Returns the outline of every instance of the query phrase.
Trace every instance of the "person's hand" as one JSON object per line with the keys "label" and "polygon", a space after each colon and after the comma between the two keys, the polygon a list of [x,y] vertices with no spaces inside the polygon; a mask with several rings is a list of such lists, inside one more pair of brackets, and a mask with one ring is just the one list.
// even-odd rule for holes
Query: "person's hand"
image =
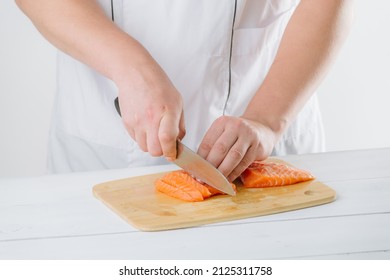
{"label": "person's hand", "polygon": [[149,153],[153,156],[165,156],[168,160],[172,160],[176,158],[176,140],[184,137],[185,133],[183,111],[182,98],[180,94],[160,67],[155,63],[150,63],[134,70],[123,79],[119,85],[119,103],[121,110],[122,119],[129,134],[137,143],[142,150]]}
{"label": "person's hand", "polygon": [[274,131],[265,125],[255,121],[243,118],[227,116],[223,116],[215,120],[205,135],[198,149],[198,154],[204,158],[216,167],[225,175],[230,182],[234,181],[254,160],[262,160],[266,158],[270,155],[277,140],[277,136]]}

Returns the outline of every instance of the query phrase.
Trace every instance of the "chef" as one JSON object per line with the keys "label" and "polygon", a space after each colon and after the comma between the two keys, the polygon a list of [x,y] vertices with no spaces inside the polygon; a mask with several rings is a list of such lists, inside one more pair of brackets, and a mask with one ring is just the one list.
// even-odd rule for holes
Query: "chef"
{"label": "chef", "polygon": [[[67,172],[161,164],[176,157],[176,140],[180,139],[214,165],[232,182],[253,160],[260,160],[272,155],[320,152],[324,151],[324,134],[315,91],[327,71],[348,31],[352,16],[352,0],[153,0],[16,0],[18,5],[47,39],[58,48],[57,88],[49,140],[48,168],[52,172]],[[117,114],[114,104],[116,96],[123,116]]]}

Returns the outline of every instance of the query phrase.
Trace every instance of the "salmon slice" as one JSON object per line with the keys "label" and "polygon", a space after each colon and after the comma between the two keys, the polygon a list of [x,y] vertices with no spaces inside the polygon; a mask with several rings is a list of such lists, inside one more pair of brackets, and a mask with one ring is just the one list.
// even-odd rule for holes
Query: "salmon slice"
{"label": "salmon slice", "polygon": [[280,186],[288,185],[306,181],[315,179],[315,177],[307,171],[294,168],[283,164],[268,162],[254,161],[240,176],[242,183],[243,181],[243,186],[247,188],[260,188]]}
{"label": "salmon slice", "polygon": [[[198,201],[202,201],[214,195],[220,194],[224,194],[224,193],[212,187],[205,183],[201,183],[194,178],[187,172],[183,170],[177,170],[179,171],[174,171],[167,174],[161,178],[155,181],[155,185],[157,190],[170,196],[186,201],[194,202]],[[234,188],[236,186],[232,184]]]}

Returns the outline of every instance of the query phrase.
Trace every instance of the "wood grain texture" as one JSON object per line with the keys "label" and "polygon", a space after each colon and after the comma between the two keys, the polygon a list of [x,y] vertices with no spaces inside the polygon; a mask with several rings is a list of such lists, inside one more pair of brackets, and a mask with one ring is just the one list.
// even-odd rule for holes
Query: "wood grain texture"
{"label": "wood grain texture", "polygon": [[92,195],[92,187],[102,182],[175,170],[175,166],[155,166],[52,175],[30,178],[0,178],[0,260],[17,259],[59,259],[66,260],[73,259],[118,260],[131,259],[136,260],[177,259],[202,260],[273,259],[390,259],[390,148],[380,149],[285,156],[281,158],[297,167],[309,170],[316,176],[317,180],[325,183],[337,192],[337,201],[317,207],[311,207],[300,210],[211,224],[187,229],[152,232],[143,232],[136,229],[111,211]]}
{"label": "wood grain texture", "polygon": [[311,181],[287,186],[270,188],[248,189],[242,187],[240,182],[237,182],[238,192],[236,196],[221,195],[212,197],[200,202],[185,202],[155,191],[154,181],[167,173],[160,173],[111,181],[94,186],[93,191],[95,196],[134,227],[144,231],[153,231],[183,228],[265,215],[305,208],[330,202],[335,199],[335,191],[319,181]]}

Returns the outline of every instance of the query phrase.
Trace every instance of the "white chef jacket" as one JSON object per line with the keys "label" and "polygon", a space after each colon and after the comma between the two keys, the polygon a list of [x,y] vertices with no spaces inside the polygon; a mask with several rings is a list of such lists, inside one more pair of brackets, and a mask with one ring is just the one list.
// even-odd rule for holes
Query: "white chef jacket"
{"label": "white chef jacket", "polygon": [[[183,97],[186,129],[187,133],[183,142],[195,151],[207,130],[215,119],[223,115],[240,116],[262,83],[273,61],[286,26],[300,0],[293,0],[129,0],[98,0],[106,13],[119,27],[141,43],[150,53],[166,73]],[[114,99],[118,96],[118,91],[114,83],[94,70],[63,53],[58,51],[57,94],[55,100],[49,139],[48,166],[50,172],[67,172],[152,165],[167,163],[163,157],[153,157],[141,150],[128,134],[114,106]],[[314,94],[274,148],[273,155],[321,152],[325,149],[321,117],[317,102],[317,98]]]}

